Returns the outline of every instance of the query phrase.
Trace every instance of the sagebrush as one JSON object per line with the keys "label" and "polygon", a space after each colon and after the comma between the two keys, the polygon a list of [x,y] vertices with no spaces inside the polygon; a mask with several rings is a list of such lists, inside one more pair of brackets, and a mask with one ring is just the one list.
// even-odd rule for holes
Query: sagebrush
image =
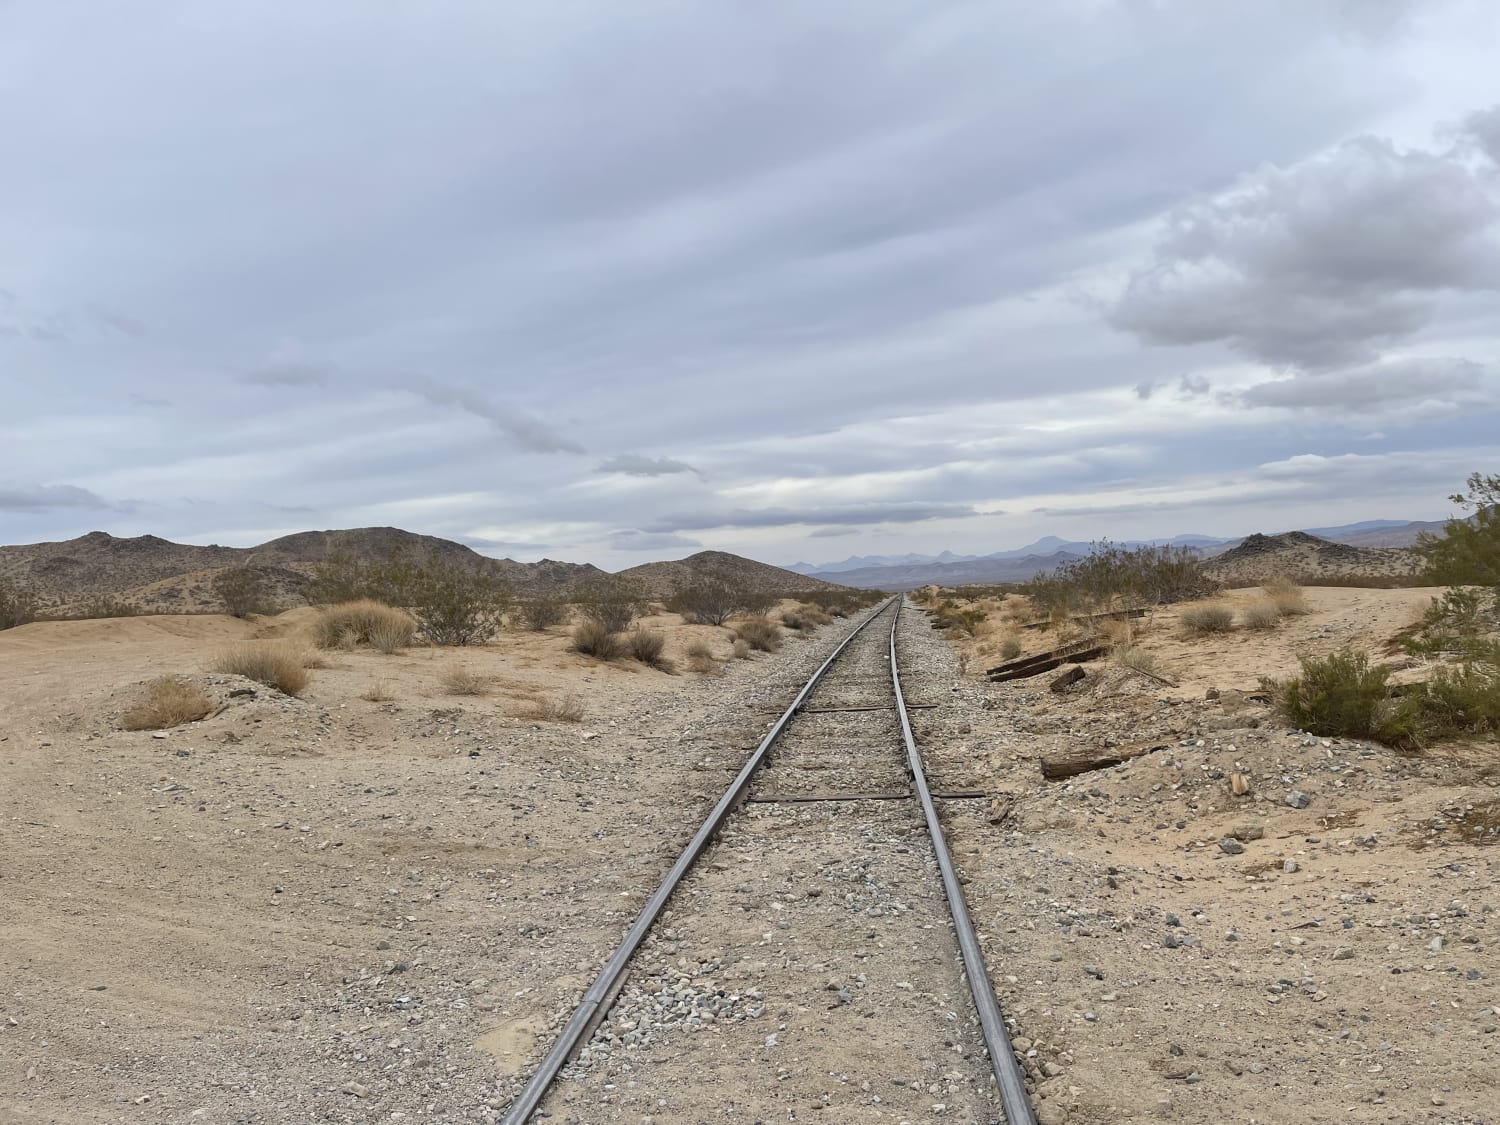
{"label": "sagebrush", "polygon": [[120,726],[126,730],[166,729],[204,718],[213,708],[214,702],[201,688],[177,677],[165,676],[151,680],[144,688],[142,697],[121,715]]}

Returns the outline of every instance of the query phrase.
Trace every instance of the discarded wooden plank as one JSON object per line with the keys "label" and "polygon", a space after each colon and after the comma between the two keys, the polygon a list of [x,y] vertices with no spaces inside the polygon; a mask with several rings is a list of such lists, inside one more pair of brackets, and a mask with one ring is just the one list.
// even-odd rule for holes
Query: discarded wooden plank
{"label": "discarded wooden plank", "polygon": [[985,675],[996,675],[1016,671],[1098,646],[1099,642],[1092,638],[1086,638],[1043,652],[1011,660],[987,670]]}
{"label": "discarded wooden plank", "polygon": [[1041,772],[1045,780],[1062,780],[1086,773],[1120,764],[1173,745],[1171,741],[1153,740],[1120,747],[1087,749],[1052,755],[1043,755],[1040,760]]}
{"label": "discarded wooden plank", "polygon": [[1055,669],[1066,663],[1081,664],[1098,658],[1108,652],[1109,646],[1101,645],[1063,656],[1052,658],[1035,665],[1014,670],[990,675],[988,680],[993,683],[1005,682],[1033,677]]}
{"label": "discarded wooden plank", "polygon": [[[1145,616],[1148,611],[1145,607],[1132,609],[1074,616],[1069,619],[1076,622],[1093,621],[1135,619]],[[1051,623],[1051,618],[1044,618],[1036,621],[1024,623],[1020,627],[1024,629],[1040,629]]]}
{"label": "discarded wooden plank", "polygon": [[1061,694],[1071,685],[1081,680],[1086,676],[1082,666],[1074,665],[1049,683],[1049,690],[1054,693]]}

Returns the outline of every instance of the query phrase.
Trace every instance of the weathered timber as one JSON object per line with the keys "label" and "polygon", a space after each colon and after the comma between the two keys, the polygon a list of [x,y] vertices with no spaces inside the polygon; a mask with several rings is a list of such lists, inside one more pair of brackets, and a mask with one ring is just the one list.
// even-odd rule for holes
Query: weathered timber
{"label": "weathered timber", "polygon": [[1121,764],[1152,752],[1170,747],[1173,743],[1169,741],[1153,740],[1120,747],[1093,748],[1052,755],[1043,755],[1040,760],[1041,772],[1045,780],[1063,780],[1085,773]]}
{"label": "weathered timber", "polygon": [[1010,660],[987,670],[986,675],[1006,674],[1073,654],[1097,646],[1099,642],[1092,638],[1086,638],[1053,648],[1048,651]]}
{"label": "weathered timber", "polygon": [[1109,645],[1099,645],[1094,647],[1052,658],[1030,666],[992,674],[988,677],[990,682],[996,683],[1029,678],[1051,671],[1066,663],[1079,664],[1089,662],[1105,654],[1109,650]]}
{"label": "weathered timber", "polygon": [[[1145,616],[1148,611],[1145,607],[1126,610],[1111,611],[1085,615],[1075,615],[1069,619],[1076,622],[1133,619]],[[1024,629],[1041,629],[1052,623],[1050,617],[1031,622],[1023,623],[1020,627]]]}
{"label": "weathered timber", "polygon": [[1049,690],[1054,693],[1061,694],[1071,685],[1081,680],[1086,676],[1082,666],[1074,665],[1049,683]]}

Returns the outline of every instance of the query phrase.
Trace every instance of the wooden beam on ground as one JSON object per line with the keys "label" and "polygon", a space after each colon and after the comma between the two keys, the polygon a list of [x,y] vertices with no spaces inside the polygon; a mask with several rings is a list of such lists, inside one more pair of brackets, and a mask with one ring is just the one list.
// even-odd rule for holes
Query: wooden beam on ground
{"label": "wooden beam on ground", "polygon": [[[1144,607],[1126,610],[1074,616],[1070,619],[1077,622],[1111,620],[1121,620],[1139,618],[1145,616],[1148,611]],[[1020,627],[1024,629],[1042,629],[1050,623],[1050,617],[1031,622],[1023,623]]]}
{"label": "wooden beam on ground", "polygon": [[1094,647],[1060,656],[1051,656],[1047,659],[1023,667],[996,672],[989,675],[989,681],[995,683],[1030,678],[1058,668],[1065,663],[1080,664],[1096,659],[1105,654],[1109,649],[1109,645],[1098,645]]}
{"label": "wooden beam on ground", "polygon": [[1126,746],[1078,750],[1057,754],[1043,755],[1039,761],[1044,780],[1063,780],[1085,773],[1114,766],[1174,745],[1172,741],[1152,740]]}

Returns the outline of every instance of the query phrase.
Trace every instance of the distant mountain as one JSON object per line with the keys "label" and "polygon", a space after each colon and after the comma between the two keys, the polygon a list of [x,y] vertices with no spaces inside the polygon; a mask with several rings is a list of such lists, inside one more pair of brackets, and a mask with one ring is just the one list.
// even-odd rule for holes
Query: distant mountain
{"label": "distant mountain", "polygon": [[[1005,560],[1043,557],[1063,553],[1082,556],[1090,553],[1091,543],[1083,541],[1068,541],[1055,536],[1047,536],[1025,546],[981,555],[959,554],[946,550],[936,555],[924,554],[853,556],[842,561],[817,565],[800,562],[786,568],[797,573],[823,576],[882,568],[902,568],[933,565],[943,566],[992,560]],[[1187,534],[1168,539],[1134,540],[1122,542],[1118,546],[1132,548],[1147,544],[1158,545],[1189,546],[1206,550],[1218,548],[1238,541],[1201,535]]]}
{"label": "distant mountain", "polygon": [[1279,576],[1286,576],[1306,580],[1316,577],[1352,574],[1387,577],[1406,577],[1418,570],[1418,559],[1411,551],[1401,548],[1373,548],[1332,541],[1301,531],[1273,535],[1251,534],[1234,547],[1209,560],[1204,569],[1228,585],[1249,585]]}
{"label": "distant mountain", "polygon": [[249,548],[180,544],[152,535],[121,538],[98,530],[69,541],[0,546],[0,578],[30,589],[48,605],[65,606],[110,597],[151,613],[212,612],[220,607],[211,585],[215,573],[230,566],[252,566],[261,571],[280,604],[299,604],[315,565],[335,551],[366,560],[384,559],[396,550],[435,556],[453,564],[500,574],[520,597],[564,590],[582,578],[603,573],[593,566],[544,560],[528,564],[482,556],[459,543],[389,527],[295,533]]}
{"label": "distant mountain", "polygon": [[862,588],[901,591],[911,590],[927,585],[958,586],[979,583],[1006,583],[1027,581],[1040,572],[1049,571],[1063,564],[1084,557],[1082,553],[1059,552],[1046,555],[1029,555],[1018,558],[982,558],[947,564],[915,564],[908,566],[876,567],[838,572],[837,577],[841,584]]}
{"label": "distant mountain", "polygon": [[1321,538],[1350,545],[1375,548],[1409,547],[1417,541],[1418,536],[1424,532],[1439,536],[1443,534],[1447,521],[1400,521],[1374,520],[1339,527],[1304,530]]}
{"label": "distant mountain", "polygon": [[668,598],[679,589],[704,576],[727,574],[744,587],[779,594],[788,594],[820,588],[832,588],[838,584],[769,565],[725,552],[704,551],[680,560],[644,564],[619,572],[622,577],[636,581],[654,598]]}

